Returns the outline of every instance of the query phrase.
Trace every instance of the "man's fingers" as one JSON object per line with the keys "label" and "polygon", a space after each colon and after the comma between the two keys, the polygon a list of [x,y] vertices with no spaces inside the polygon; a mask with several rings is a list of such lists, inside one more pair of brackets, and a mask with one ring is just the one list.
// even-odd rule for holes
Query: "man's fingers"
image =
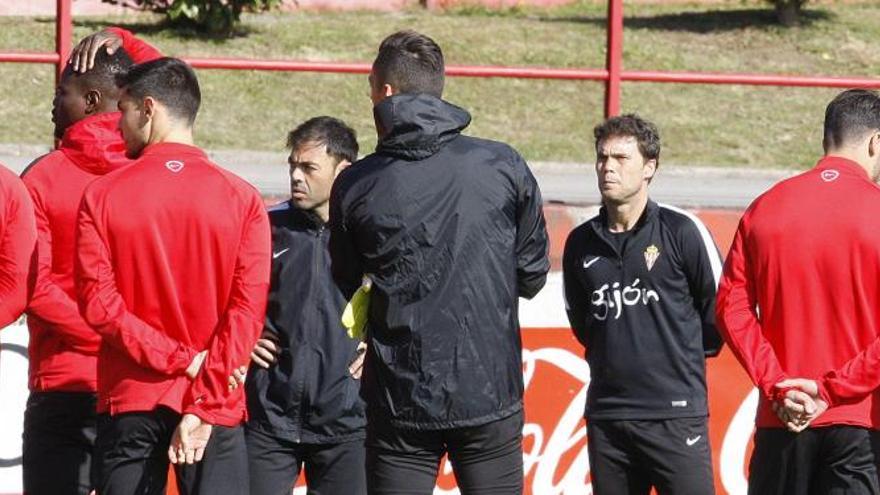
{"label": "man's fingers", "polygon": [[271,364],[262,359],[255,351],[252,351],[251,356],[250,355],[252,362],[263,368],[269,368]]}
{"label": "man's fingers", "polygon": [[197,448],[194,454],[194,458],[195,462],[200,462],[203,458],[205,450],[205,448]]}
{"label": "man's fingers", "polygon": [[242,366],[237,369],[233,371],[233,376],[241,385],[245,382],[247,370],[246,366]]}
{"label": "man's fingers", "polygon": [[90,36],[83,40],[83,49],[80,51],[79,58],[78,68],[80,73],[85,73],[88,69],[93,68],[89,65],[90,63],[90,59],[94,59],[90,55],[93,49],[94,40],[94,36]]}
{"label": "man's fingers", "polygon": [[276,360],[276,356],[277,352],[275,347],[268,348],[262,345],[258,345],[254,348],[253,353],[260,357],[264,362],[269,363],[274,363]]}
{"label": "man's fingers", "polygon": [[804,413],[811,415],[815,413],[816,409],[816,405],[812,397],[806,393],[795,389],[791,389],[786,394],[786,401],[791,400],[798,404],[802,407]]}

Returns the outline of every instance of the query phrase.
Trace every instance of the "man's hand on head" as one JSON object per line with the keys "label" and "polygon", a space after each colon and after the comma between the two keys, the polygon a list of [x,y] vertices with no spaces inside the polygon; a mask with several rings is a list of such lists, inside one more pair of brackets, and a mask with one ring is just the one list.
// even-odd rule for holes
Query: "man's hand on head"
{"label": "man's hand on head", "polygon": [[123,41],[121,37],[112,31],[103,30],[85,37],[75,46],[71,52],[69,62],[75,72],[84,73],[93,68],[96,57],[98,52],[102,47],[106,47],[107,53],[112,55],[117,50],[122,47]]}

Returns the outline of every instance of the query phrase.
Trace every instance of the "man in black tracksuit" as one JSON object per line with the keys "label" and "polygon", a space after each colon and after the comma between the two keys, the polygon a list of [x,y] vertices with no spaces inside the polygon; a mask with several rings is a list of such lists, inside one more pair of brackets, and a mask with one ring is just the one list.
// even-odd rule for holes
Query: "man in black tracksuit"
{"label": "man in black tracksuit", "polygon": [[246,383],[249,418],[246,429],[252,495],[289,495],[304,463],[309,493],[314,495],[365,494],[364,454],[365,420],[363,403],[359,396],[359,350],[359,342],[349,338],[340,320],[346,300],[332,280],[328,247],[329,231],[325,226],[331,185],[336,175],[356,158],[358,147],[354,131],[339,120],[328,117],[318,117],[305,122],[289,134],[288,141],[292,199],[270,209],[273,257],[265,330],[252,355],[255,366],[251,366]]}
{"label": "man in black tracksuit", "polygon": [[364,367],[363,391],[368,411],[367,456],[368,492],[432,494],[442,455],[447,452],[463,494],[486,493],[520,494],[522,490],[523,383],[517,297],[533,297],[543,286],[549,266],[547,236],[538,185],[520,155],[505,144],[463,136],[460,132],[471,122],[468,112],[441,99],[444,69],[441,49],[428,37],[413,32],[401,32],[384,39],[369,77],[379,140],[376,152],[347,169],[335,183],[331,203],[331,250],[334,276],[348,295],[360,285],[363,273],[372,280],[367,333],[369,346]]}
{"label": "man in black tracksuit", "polygon": [[594,493],[603,494],[648,494],[653,485],[660,494],[714,494],[708,431],[705,357],[717,355],[723,345],[714,322],[715,293],[721,267],[720,256],[708,230],[694,215],[670,206],[656,204],[648,198],[648,185],[657,170],[661,143],[655,126],[632,114],[610,119],[595,129],[599,186],[604,202],[599,215],[573,230],[567,241],[562,262],[567,313],[574,332],[585,347],[592,377],[587,397],[588,444]]}

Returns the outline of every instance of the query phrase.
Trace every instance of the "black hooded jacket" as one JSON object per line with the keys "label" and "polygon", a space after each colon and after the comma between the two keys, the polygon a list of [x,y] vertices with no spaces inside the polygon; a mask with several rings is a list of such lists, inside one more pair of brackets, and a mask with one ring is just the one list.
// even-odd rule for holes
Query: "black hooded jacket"
{"label": "black hooded jacket", "polygon": [[381,414],[398,427],[417,429],[440,429],[479,425],[517,413],[522,407],[523,383],[517,297],[532,298],[544,285],[549,268],[548,242],[539,187],[520,154],[505,144],[460,135],[471,119],[467,111],[432,96],[407,94],[388,97],[373,109],[381,136],[375,153],[354,164],[337,178],[331,198],[331,250],[334,277],[348,296],[359,286],[364,273],[373,280],[368,326],[368,347],[362,389],[370,413]]}
{"label": "black hooded jacket", "polygon": [[277,363],[268,369],[251,365],[246,382],[246,390],[249,418],[248,427],[260,430],[277,438],[298,442],[315,444],[338,443],[364,437],[365,417],[363,403],[359,396],[360,382],[349,375],[348,366],[355,357],[358,342],[349,338],[340,320],[346,300],[332,280],[328,248],[329,231],[317,215],[294,208],[289,201],[270,208],[273,253],[270,289],[265,327],[279,336],[281,351]]}

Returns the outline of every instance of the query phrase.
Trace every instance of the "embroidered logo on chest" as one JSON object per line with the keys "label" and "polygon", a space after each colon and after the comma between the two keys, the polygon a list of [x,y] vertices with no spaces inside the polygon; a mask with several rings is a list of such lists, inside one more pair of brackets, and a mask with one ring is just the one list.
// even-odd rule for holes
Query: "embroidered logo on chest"
{"label": "embroidered logo on chest", "polygon": [[180,172],[184,167],[184,162],[175,160],[166,161],[165,165],[167,169],[174,173]]}
{"label": "embroidered logo on chest", "polygon": [[652,244],[645,249],[644,256],[645,260],[648,271],[651,271],[655,263],[660,255],[660,250],[656,246]]}

